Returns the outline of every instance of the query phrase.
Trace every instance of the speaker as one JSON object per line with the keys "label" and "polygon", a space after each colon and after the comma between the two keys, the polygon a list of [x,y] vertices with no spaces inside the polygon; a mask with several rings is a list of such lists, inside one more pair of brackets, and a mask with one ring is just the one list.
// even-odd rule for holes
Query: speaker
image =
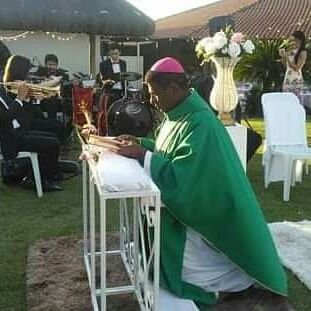
{"label": "speaker", "polygon": [[211,36],[213,36],[217,31],[218,33],[221,29],[224,30],[225,30],[226,27],[230,25],[232,28],[233,31],[234,29],[234,19],[230,16],[218,16],[209,20],[209,31]]}

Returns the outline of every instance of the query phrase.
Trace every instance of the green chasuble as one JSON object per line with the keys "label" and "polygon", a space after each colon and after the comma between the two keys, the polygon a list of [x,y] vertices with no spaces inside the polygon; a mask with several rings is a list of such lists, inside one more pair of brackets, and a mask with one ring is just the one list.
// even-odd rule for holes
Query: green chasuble
{"label": "green chasuble", "polygon": [[191,90],[190,95],[179,105],[167,113],[155,141],[142,138],[141,145],[153,152],[150,169],[152,178],[160,190],[162,200],[165,205],[161,212],[161,254],[160,277],[161,287],[166,288],[180,297],[190,299],[203,304],[215,304],[215,293],[208,293],[198,287],[182,281],[182,269],[187,227],[194,229],[211,245],[218,251],[226,256],[260,285],[280,295],[287,295],[287,284],[285,275],[265,220],[252,188],[246,176],[234,146],[226,130],[205,102],[195,91]]}

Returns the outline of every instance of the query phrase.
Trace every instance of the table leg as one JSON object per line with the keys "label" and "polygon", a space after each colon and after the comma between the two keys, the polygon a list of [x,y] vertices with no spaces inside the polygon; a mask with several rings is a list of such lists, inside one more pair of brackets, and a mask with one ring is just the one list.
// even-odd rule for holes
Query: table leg
{"label": "table leg", "polygon": [[87,177],[88,177],[87,165],[86,161],[82,161],[82,176],[83,184],[82,182],[83,188],[83,244],[84,256],[88,256],[87,255],[89,251],[88,242],[88,214],[87,216],[88,210],[87,190]]}
{"label": "table leg", "polygon": [[96,245],[95,224],[95,190],[94,177],[93,179],[91,176],[89,185],[90,199],[90,242],[91,270],[91,293],[93,297],[93,294],[96,298],[96,253],[95,255],[96,249]]}
{"label": "table leg", "polygon": [[160,220],[161,202],[160,195],[156,195],[155,200],[156,200],[155,209],[154,230],[154,249],[155,247],[154,256],[154,285],[153,283],[154,289],[154,311],[158,311],[160,307],[159,302],[159,287],[160,265]]}
{"label": "table leg", "polygon": [[100,276],[101,288],[101,311],[106,311],[106,286],[107,288],[106,279],[106,247],[106,200],[101,197],[100,198],[100,272],[101,278]]}

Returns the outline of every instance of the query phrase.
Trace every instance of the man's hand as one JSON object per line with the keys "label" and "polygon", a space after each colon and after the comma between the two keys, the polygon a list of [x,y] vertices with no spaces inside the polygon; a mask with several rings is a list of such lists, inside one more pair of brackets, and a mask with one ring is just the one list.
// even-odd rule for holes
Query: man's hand
{"label": "man's hand", "polygon": [[18,87],[18,91],[17,98],[18,99],[22,101],[25,101],[28,97],[29,88],[28,87],[26,84],[26,82],[21,82]]}
{"label": "man's hand", "polygon": [[147,151],[146,149],[137,144],[132,144],[134,145],[124,146],[126,147],[122,147],[116,152],[120,155],[122,155],[126,157],[138,160],[141,164],[143,164],[144,158]]}
{"label": "man's hand", "polygon": [[81,136],[85,138],[87,141],[89,137],[92,134],[97,134],[97,129],[94,125],[90,124],[86,124],[84,125],[83,126],[81,132]]}
{"label": "man's hand", "polygon": [[117,82],[111,79],[106,79],[108,80],[102,80],[103,86],[107,86],[111,85],[111,86],[115,84]]}
{"label": "man's hand", "polygon": [[120,141],[120,142],[124,143],[125,146],[132,145],[138,145],[138,140],[135,136],[124,134],[126,135],[121,135],[117,137],[116,136],[116,140]]}

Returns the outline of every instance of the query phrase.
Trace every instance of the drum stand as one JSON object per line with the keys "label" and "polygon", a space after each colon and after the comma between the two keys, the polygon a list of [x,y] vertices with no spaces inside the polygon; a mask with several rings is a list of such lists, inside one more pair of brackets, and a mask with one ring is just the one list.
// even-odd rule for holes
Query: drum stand
{"label": "drum stand", "polygon": [[128,85],[128,81],[126,80],[124,80],[125,90],[124,94],[124,98],[127,99],[128,97],[128,89],[127,91]]}

